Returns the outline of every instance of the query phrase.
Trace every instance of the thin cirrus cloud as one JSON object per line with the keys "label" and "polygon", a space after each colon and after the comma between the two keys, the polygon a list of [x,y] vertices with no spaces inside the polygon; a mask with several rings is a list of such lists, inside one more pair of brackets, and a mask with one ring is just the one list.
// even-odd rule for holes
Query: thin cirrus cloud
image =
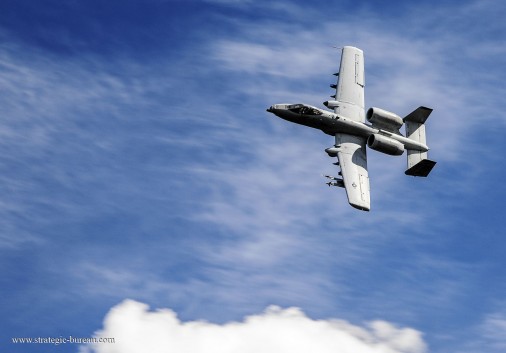
{"label": "thin cirrus cloud", "polygon": [[503,312],[499,312],[494,313],[490,314],[485,317],[481,326],[481,329],[484,339],[489,344],[485,343],[485,344],[489,345],[495,349],[500,350],[506,349],[506,316]]}
{"label": "thin cirrus cloud", "polygon": [[[497,113],[502,90],[483,90],[498,80],[483,64],[501,57],[495,36],[480,39],[479,48],[488,48],[493,59],[480,57],[451,26],[474,23],[491,11],[485,6],[464,7],[458,11],[431,10],[431,29],[407,16],[396,18],[395,29],[366,11],[336,20],[311,21],[319,11],[277,3],[292,21],[233,19],[221,23],[235,30],[224,32],[201,31],[197,51],[194,46],[179,48],[180,61],[156,55],[147,63],[123,56],[104,59],[98,55],[60,58],[22,45],[2,47],[2,117],[7,123],[2,128],[2,185],[7,186],[0,209],[6,230],[1,245],[22,249],[23,242],[42,247],[40,272],[62,280],[53,287],[61,297],[81,297],[90,302],[118,302],[127,297],[173,309],[190,320],[179,321],[172,310],[149,311],[143,303],[126,301],[112,308],[99,335],[120,337],[134,352],[138,344],[166,351],[173,348],[167,337],[184,349],[193,349],[193,341],[205,341],[213,350],[222,347],[211,337],[242,337],[247,344],[259,337],[254,322],[270,325],[276,333],[286,327],[301,346],[327,336],[321,353],[336,345],[364,352],[423,352],[427,348],[419,331],[398,328],[393,322],[423,330],[431,346],[439,342],[432,317],[443,317],[441,329],[449,335],[458,330],[446,321],[461,322],[453,316],[485,267],[442,255],[441,247],[456,248],[445,235],[454,230],[472,238],[451,214],[484,171],[479,166],[464,173],[447,171],[454,164],[480,166],[475,155],[463,152],[482,149],[471,136],[482,127],[476,113]],[[367,73],[367,103],[404,114],[422,103],[436,108],[428,123],[431,156],[441,163],[427,182],[404,177],[405,160],[388,158],[369,151],[374,212],[365,215],[348,207],[343,190],[327,190],[320,175],[336,173],[323,149],[333,143],[332,137],[282,121],[264,112],[271,103],[299,101],[320,106],[330,93],[329,85],[338,66],[339,54],[331,45],[355,44],[365,50]],[[476,337],[493,337],[498,345],[504,316],[485,316]],[[271,304],[304,309],[274,309],[231,324],[200,323],[197,319],[234,320],[259,311]],[[332,320],[314,320],[309,317],[345,317],[356,323],[382,317],[384,321],[360,327]],[[290,347],[287,340],[261,333],[273,346],[255,348]],[[149,331],[150,343],[135,335],[126,337],[131,327]],[[63,226],[80,252],[65,246],[67,238],[55,231]],[[272,5],[229,1],[228,6],[251,7]],[[50,244],[55,249],[54,256],[43,257]],[[115,347],[90,347],[102,353]],[[301,326],[316,334],[305,336]],[[178,340],[182,331],[191,338]],[[249,349],[240,343],[232,349]]]}

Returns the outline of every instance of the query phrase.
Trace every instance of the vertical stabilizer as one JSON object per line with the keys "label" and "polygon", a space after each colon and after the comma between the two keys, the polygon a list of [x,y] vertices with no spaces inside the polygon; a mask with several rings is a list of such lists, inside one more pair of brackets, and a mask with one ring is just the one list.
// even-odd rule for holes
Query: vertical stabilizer
{"label": "vertical stabilizer", "polygon": [[337,85],[331,87],[336,87],[336,93],[335,98],[337,105],[333,107],[335,113],[355,121],[365,122],[364,103],[364,88],[365,84],[364,67],[364,58],[363,51],[357,48],[349,46],[344,46],[342,53]]}
{"label": "vertical stabilizer", "polygon": [[[431,113],[433,109],[421,106],[407,116],[403,119],[406,127],[406,137],[422,144],[426,146],[426,135],[425,122]],[[429,153],[421,151],[407,149],[407,169],[405,173],[407,175],[426,177],[430,172],[436,163],[436,162],[427,159]]]}

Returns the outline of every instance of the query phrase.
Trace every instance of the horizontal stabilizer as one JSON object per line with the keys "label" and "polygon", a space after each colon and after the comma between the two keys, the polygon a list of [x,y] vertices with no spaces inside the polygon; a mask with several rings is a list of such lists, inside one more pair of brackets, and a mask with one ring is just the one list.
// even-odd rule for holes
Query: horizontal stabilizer
{"label": "horizontal stabilizer", "polygon": [[427,177],[435,165],[437,163],[428,159],[424,159],[422,160],[405,171],[406,175],[423,177]]}
{"label": "horizontal stabilizer", "polygon": [[432,113],[433,109],[422,106],[421,106],[409,114],[404,118],[404,122],[413,122],[417,123],[424,124],[427,119],[431,113]]}

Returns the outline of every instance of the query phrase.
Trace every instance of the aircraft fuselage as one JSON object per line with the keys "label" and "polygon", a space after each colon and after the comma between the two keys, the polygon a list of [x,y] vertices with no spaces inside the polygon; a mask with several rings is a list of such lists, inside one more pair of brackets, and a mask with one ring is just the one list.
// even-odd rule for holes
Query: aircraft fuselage
{"label": "aircraft fuselage", "polygon": [[407,138],[401,135],[373,127],[364,123],[358,122],[341,116],[335,113],[304,104],[275,104],[266,110],[283,119],[294,123],[318,129],[329,135],[333,136],[337,133],[344,133],[363,137],[367,138],[372,135],[377,134],[383,135],[400,142],[404,145],[406,149],[415,150],[426,152],[430,149],[424,144],[418,142]]}

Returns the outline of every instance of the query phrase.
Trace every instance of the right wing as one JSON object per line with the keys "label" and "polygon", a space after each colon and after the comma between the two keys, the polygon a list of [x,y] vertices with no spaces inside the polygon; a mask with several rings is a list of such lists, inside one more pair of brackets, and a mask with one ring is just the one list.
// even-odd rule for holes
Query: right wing
{"label": "right wing", "polygon": [[370,187],[367,167],[366,144],[366,139],[363,137],[341,133],[335,134],[335,145],[338,150],[337,153],[345,188],[350,205],[358,209],[368,211],[370,210]]}

